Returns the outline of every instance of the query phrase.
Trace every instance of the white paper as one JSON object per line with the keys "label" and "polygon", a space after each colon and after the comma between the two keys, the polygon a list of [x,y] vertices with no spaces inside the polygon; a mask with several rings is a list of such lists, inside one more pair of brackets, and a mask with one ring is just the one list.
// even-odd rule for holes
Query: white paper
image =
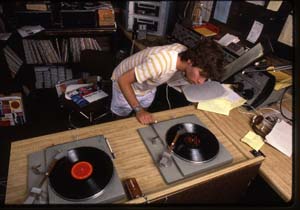
{"label": "white paper", "polygon": [[45,29],[42,26],[38,25],[35,26],[24,26],[21,28],[20,28],[17,30],[19,33],[23,38],[37,33]]}
{"label": "white paper", "polygon": [[227,22],[228,17],[231,5],[232,2],[228,0],[224,1],[222,1],[218,0],[216,3],[214,14],[214,19],[215,19],[221,22],[226,24]]}
{"label": "white paper", "polygon": [[248,35],[247,40],[252,43],[255,43],[259,37],[263,29],[263,26],[265,26],[261,23],[257,21],[254,21],[253,25],[252,26],[251,30]]}
{"label": "white paper", "polygon": [[217,41],[220,45],[227,46],[231,43],[234,42],[234,43],[238,43],[240,41],[238,37],[228,33],[224,35],[221,39]]}
{"label": "white paper", "polygon": [[270,1],[269,2],[269,3],[267,7],[268,10],[277,11],[278,11],[282,3],[282,1],[276,0],[277,1],[272,0]]}
{"label": "white paper", "polygon": [[8,40],[11,35],[11,33],[0,33],[0,40],[6,41],[7,40]]}
{"label": "white paper", "polygon": [[214,2],[210,0],[206,1],[200,1],[202,5],[203,3],[201,14],[202,12],[202,20],[206,22],[209,22],[210,18],[213,5]]}
{"label": "white paper", "polygon": [[223,84],[223,86],[226,90],[226,93],[222,97],[206,101],[200,101],[198,104],[197,109],[208,111],[220,114],[226,115],[228,116],[229,115],[231,110],[239,106],[240,106],[246,102],[246,100],[241,97],[230,88],[229,85],[225,84]]}
{"label": "white paper", "polygon": [[272,130],[265,138],[266,138],[266,142],[274,147],[286,155],[290,157],[291,157],[292,153],[292,126],[287,123],[283,120],[280,122],[275,124],[275,125]]}
{"label": "white paper", "polygon": [[257,1],[253,0],[249,0],[245,2],[253,4],[255,5],[264,6],[265,4],[265,0],[255,0]]}
{"label": "white paper", "polygon": [[291,15],[290,14],[287,18],[282,30],[278,39],[278,41],[287,45],[293,47],[293,16]]}
{"label": "white paper", "polygon": [[98,100],[108,96],[104,91],[100,90],[93,92],[87,95],[83,96],[83,98],[89,102],[90,103],[91,103]]}

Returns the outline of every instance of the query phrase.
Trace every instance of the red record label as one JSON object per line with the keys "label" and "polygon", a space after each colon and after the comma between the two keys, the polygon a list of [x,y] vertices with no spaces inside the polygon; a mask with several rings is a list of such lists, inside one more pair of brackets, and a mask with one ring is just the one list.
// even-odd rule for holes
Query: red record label
{"label": "red record label", "polygon": [[88,162],[84,161],[80,161],[73,165],[73,167],[71,169],[71,174],[74,179],[80,180],[88,178],[91,175],[93,171],[93,166]]}
{"label": "red record label", "polygon": [[17,109],[21,106],[20,105],[19,101],[12,101],[11,103],[11,107],[15,109]]}

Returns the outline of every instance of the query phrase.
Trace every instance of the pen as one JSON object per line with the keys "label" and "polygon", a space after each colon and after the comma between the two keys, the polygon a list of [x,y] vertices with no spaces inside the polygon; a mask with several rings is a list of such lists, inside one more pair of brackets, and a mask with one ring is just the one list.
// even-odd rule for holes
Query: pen
{"label": "pen", "polygon": [[113,152],[109,142],[107,138],[105,138],[105,140],[108,146],[110,151],[113,158],[114,160],[115,158],[115,156]]}

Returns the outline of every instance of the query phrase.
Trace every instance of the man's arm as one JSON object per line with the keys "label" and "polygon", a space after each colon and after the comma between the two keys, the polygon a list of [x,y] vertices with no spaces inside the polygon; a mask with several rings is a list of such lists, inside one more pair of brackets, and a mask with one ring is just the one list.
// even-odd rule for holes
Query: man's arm
{"label": "man's arm", "polygon": [[[134,69],[132,69],[126,72],[118,78],[118,84],[120,88],[120,89],[130,106],[134,108],[135,107],[140,106],[133,89],[131,85],[135,82],[137,81],[135,77],[135,73]],[[154,121],[151,114],[145,110],[143,109],[142,109],[136,113],[136,117],[140,123],[144,124],[148,124],[153,122]]]}

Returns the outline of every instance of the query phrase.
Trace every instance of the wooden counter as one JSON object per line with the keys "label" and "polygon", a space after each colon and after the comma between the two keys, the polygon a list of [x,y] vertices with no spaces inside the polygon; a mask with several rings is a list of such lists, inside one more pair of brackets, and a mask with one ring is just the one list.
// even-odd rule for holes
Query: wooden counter
{"label": "wooden counter", "polygon": [[[254,157],[243,152],[239,146],[235,145],[238,140],[228,134],[226,130],[230,121],[224,124],[217,124],[211,120],[216,116],[196,109],[193,105],[181,108],[155,113],[154,114],[155,119],[159,121],[170,119],[190,114],[194,114],[200,119],[225,147],[233,157],[233,162],[222,167],[208,171],[173,184],[167,185],[161,176],[136,129],[146,126],[140,124],[135,118],[129,118],[68,131],[32,138],[12,143],[11,150],[8,176],[6,198],[6,204],[20,204],[24,201],[27,191],[27,157],[30,153],[44,149],[50,146],[103,134],[110,142],[112,148],[117,158],[113,160],[121,180],[132,177],[136,178],[145,197],[128,201],[126,203],[142,203],[148,201],[154,201],[162,197],[173,194],[179,191],[192,188],[197,185],[204,185],[221,177],[227,177],[228,179],[225,184],[231,186],[238,181],[230,176],[223,176],[238,172],[237,176],[242,176],[240,172],[249,167],[257,168],[256,173],[252,173],[251,178],[249,171],[246,172],[247,178],[245,185],[245,189],[250,179],[254,178],[259,166],[264,159],[263,157]],[[223,182],[217,182],[223,190]],[[243,130],[235,134],[239,137]],[[227,190],[223,192],[226,198]],[[214,191],[214,193],[219,193],[219,191]]]}
{"label": "wooden counter", "polygon": [[[283,200],[287,202],[291,200],[292,196],[292,164],[293,166],[292,159],[267,144],[266,144],[261,148],[262,153],[266,156],[265,160],[260,168],[259,173],[264,179],[279,195]],[[247,145],[241,142],[241,138],[245,136],[249,130],[252,130],[250,124],[250,115],[240,113],[237,109],[231,111],[230,116],[226,116],[210,112],[204,112],[205,116],[218,127],[221,129],[222,134],[226,136],[235,146],[239,148],[242,153],[248,158],[254,157],[250,152],[252,149]],[[292,96],[288,94],[285,94],[285,101],[283,105],[292,113]],[[268,56],[267,58],[271,60],[273,65],[277,65],[287,62],[278,59],[280,58],[275,58]],[[137,41],[136,40],[135,45],[139,50],[141,50],[147,47]],[[126,31],[124,28],[121,28],[126,37],[131,41],[131,32]],[[157,37],[152,36],[147,36],[147,39],[156,39]]]}
{"label": "wooden counter", "polygon": [[[260,168],[259,173],[262,177],[279,195],[283,200],[287,202],[291,200],[292,196],[292,172],[293,174],[292,165],[292,158],[289,157],[280,152],[268,144],[264,144],[260,151],[265,155],[265,159]],[[229,116],[220,115],[215,113],[207,112],[203,113],[213,122],[215,122],[216,126],[221,127],[224,135],[230,139],[247,157],[251,157],[252,155],[250,152],[252,149],[247,145],[241,142],[240,139],[246,135],[249,130],[252,130],[250,125],[250,121],[251,115],[243,114],[237,108],[231,111]],[[287,94],[286,93],[285,100],[283,105],[287,110],[292,111],[292,96]]]}

